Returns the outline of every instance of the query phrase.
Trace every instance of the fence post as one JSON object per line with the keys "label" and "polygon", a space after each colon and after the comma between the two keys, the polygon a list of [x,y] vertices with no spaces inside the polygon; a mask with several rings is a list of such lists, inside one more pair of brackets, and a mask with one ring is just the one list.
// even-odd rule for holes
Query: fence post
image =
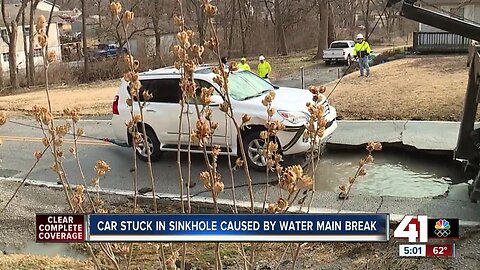
{"label": "fence post", "polygon": [[304,84],[304,67],[302,67],[304,66],[300,67],[301,75],[301,89],[305,89]]}
{"label": "fence post", "polygon": [[418,50],[419,38],[419,32],[413,32],[413,51],[417,51]]}

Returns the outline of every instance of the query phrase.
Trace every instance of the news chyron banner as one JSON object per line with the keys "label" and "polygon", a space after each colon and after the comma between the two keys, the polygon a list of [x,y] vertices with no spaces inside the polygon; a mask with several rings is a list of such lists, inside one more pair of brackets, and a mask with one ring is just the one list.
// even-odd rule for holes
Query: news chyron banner
{"label": "news chyron banner", "polygon": [[37,242],[116,242],[217,242],[300,242],[304,241],[313,242],[327,241],[350,242],[385,242],[389,240],[389,214],[383,214],[91,214],[87,215],[53,214],[37,214]]}

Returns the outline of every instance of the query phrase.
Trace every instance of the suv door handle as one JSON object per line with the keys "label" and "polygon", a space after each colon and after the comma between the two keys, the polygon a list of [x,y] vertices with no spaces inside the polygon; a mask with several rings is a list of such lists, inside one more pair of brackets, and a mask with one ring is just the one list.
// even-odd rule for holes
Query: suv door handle
{"label": "suv door handle", "polygon": [[156,112],[156,110],[152,109],[148,109],[145,111],[150,112]]}

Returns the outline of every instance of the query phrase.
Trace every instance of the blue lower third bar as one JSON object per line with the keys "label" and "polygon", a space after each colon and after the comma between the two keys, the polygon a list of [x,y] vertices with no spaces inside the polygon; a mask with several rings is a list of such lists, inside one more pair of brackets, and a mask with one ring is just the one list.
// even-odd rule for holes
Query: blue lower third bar
{"label": "blue lower third bar", "polygon": [[383,214],[93,214],[88,216],[87,233],[87,241],[95,242],[99,241],[146,242],[295,242],[341,241],[360,242],[364,241],[371,242],[383,242],[389,240],[389,214]]}

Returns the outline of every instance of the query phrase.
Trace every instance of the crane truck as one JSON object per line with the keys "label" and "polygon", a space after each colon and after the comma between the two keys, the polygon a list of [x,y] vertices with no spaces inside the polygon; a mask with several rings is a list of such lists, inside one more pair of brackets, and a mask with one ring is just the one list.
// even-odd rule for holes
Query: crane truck
{"label": "crane truck", "polygon": [[454,150],[453,159],[463,163],[463,168],[469,179],[474,180],[469,186],[469,197],[472,202],[480,201],[480,128],[475,128],[475,122],[477,114],[478,103],[480,103],[480,46],[478,42],[480,39],[480,24],[454,16],[450,14],[431,9],[421,6],[421,1],[417,0],[388,0],[387,4],[387,8],[400,8],[400,15],[406,18],[455,34],[471,39],[472,43],[469,48],[468,60],[469,76],[464,102],[463,112],[458,135],[457,144]]}

